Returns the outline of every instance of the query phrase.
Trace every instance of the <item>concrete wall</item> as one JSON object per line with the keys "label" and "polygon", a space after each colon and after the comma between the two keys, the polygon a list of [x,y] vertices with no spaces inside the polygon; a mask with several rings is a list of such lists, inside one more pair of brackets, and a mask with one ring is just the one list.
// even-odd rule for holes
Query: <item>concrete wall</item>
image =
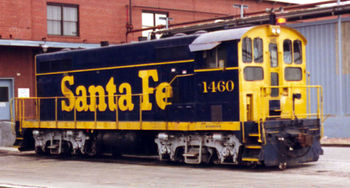
{"label": "concrete wall", "polygon": [[0,121],[0,147],[7,146],[12,146],[14,144],[15,140],[15,136],[11,128],[11,122],[9,121]]}

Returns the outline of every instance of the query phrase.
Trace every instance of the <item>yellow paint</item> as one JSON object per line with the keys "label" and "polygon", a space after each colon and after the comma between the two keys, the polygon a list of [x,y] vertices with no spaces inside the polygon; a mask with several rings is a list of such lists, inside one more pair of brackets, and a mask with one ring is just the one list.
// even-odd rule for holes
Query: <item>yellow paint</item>
{"label": "yellow paint", "polygon": [[[98,108],[99,111],[105,111],[107,107],[107,105],[105,101],[105,92],[103,87],[99,85],[97,86],[92,85],[88,88],[90,96],[90,102],[89,109],[92,113],[93,112]],[[96,102],[96,98],[100,99],[99,100],[99,104],[97,106]],[[95,95],[98,94],[98,96]]]}
{"label": "yellow paint", "polygon": [[150,96],[154,94],[155,100],[158,107],[163,110],[165,109],[167,105],[172,105],[167,99],[173,97],[171,84],[165,81],[154,87],[150,87],[150,80],[152,79],[154,83],[158,82],[158,72],[155,68],[150,70],[140,70],[139,74],[142,84],[142,94],[132,95],[132,86],[127,82],[121,83],[118,88],[119,95],[117,92],[117,86],[114,82],[114,77],[111,77],[105,86],[105,88],[101,85],[90,85],[87,90],[86,87],[82,85],[78,85],[75,90],[76,97],[72,90],[68,86],[74,86],[74,76],[64,76],[61,81],[61,89],[62,95],[68,100],[61,100],[62,110],[69,112],[75,110],[78,112],[87,111],[94,112],[97,110],[103,113],[107,108],[111,111],[115,111],[118,105],[121,111],[133,111],[134,109],[133,96],[138,96],[141,103],[141,109],[144,111],[148,111],[152,110],[152,104],[150,101]]}
{"label": "yellow paint", "polygon": [[165,109],[167,105],[171,105],[171,102],[168,102],[167,99],[172,97],[172,88],[170,84],[166,82],[164,82],[159,85],[158,86],[156,90],[156,102],[160,109],[164,110]]}
{"label": "yellow paint", "polygon": [[132,101],[132,94],[131,85],[128,83],[122,83],[119,88],[119,92],[122,94],[124,94],[119,97],[118,105],[120,110],[123,111],[127,111],[125,110],[132,111],[134,109],[134,105]]}
{"label": "yellow paint", "polygon": [[145,111],[149,111],[152,110],[152,104],[151,104],[149,99],[149,95],[154,93],[154,88],[150,87],[149,84],[149,79],[152,78],[154,82],[157,82],[158,80],[158,74],[156,69],[151,69],[153,70],[143,70],[139,71],[139,76],[142,80],[142,96],[143,96],[141,105],[141,109]]}
{"label": "yellow paint", "polygon": [[46,75],[61,74],[73,73],[80,72],[98,71],[105,70],[121,69],[126,68],[132,68],[150,66],[164,65],[171,64],[188,63],[194,62],[193,58],[188,60],[172,61],[168,62],[150,63],[141,64],[131,65],[120,66],[108,67],[99,68],[89,69],[76,70],[68,71],[57,72],[43,73],[37,73],[36,76]]}
{"label": "yellow paint", "polygon": [[116,121],[96,121],[98,122],[90,121],[76,121],[78,122],[70,121],[39,121],[27,121],[23,121],[23,128],[33,128],[70,129],[83,129],[118,130],[157,130],[180,131],[204,131],[215,130],[236,131],[240,131],[240,122],[163,122],[147,121],[143,121],[142,124],[138,121],[118,121],[118,129],[116,129]]}
{"label": "yellow paint", "polygon": [[[298,118],[304,118],[307,117],[301,114],[306,114],[306,78],[305,70],[306,66],[305,59],[305,45],[307,41],[300,33],[293,29],[282,26],[276,26],[262,25],[253,28],[245,33],[242,37],[242,39],[246,37],[251,38],[252,42],[252,47],[255,48],[253,43],[255,38],[261,38],[263,41],[263,63],[258,62],[254,62],[254,50],[252,49],[252,63],[244,63],[242,56],[242,42],[238,42],[238,57],[240,73],[239,75],[240,93],[240,120],[244,121],[250,120],[258,122],[261,118],[264,122],[269,116],[269,100],[281,100],[281,117],[285,117],[289,119],[294,119],[292,99],[293,94],[298,93],[302,94],[302,99],[295,99],[295,113]],[[283,60],[283,42],[285,39],[296,40],[300,40],[302,43],[302,58],[303,56],[302,64],[286,64]],[[246,81],[244,78],[244,69],[251,66],[264,68],[264,76],[263,80],[255,81]],[[298,81],[286,81],[284,75],[284,71],[286,67],[300,67],[302,70],[302,80]],[[277,67],[270,67],[270,61],[269,44],[274,43],[277,45],[278,65]],[[271,72],[277,73],[279,77],[279,87],[271,87]],[[275,97],[271,96],[271,88],[279,88],[279,96]],[[271,31],[279,29],[281,33],[274,33]],[[253,104],[253,107],[246,108]]]}
{"label": "yellow paint", "polygon": [[257,158],[242,158],[242,161],[251,162],[259,162],[259,159]]}
{"label": "yellow paint", "polygon": [[70,84],[68,85],[73,85],[74,83],[74,77],[72,76],[64,76],[61,82],[61,91],[64,96],[67,97],[68,101],[68,103],[67,105],[67,101],[63,100],[61,103],[62,112],[63,111],[68,111],[68,112],[73,110],[75,103],[74,95],[72,91],[66,86],[66,83]]}
{"label": "yellow paint", "polygon": [[111,77],[106,86],[106,90],[108,94],[108,106],[110,111],[115,111],[116,109],[116,104],[117,102],[115,97],[116,93],[116,85],[114,83],[114,79],[115,78]]}
{"label": "yellow paint", "polygon": [[75,107],[78,112],[87,111],[88,111],[89,107],[87,103],[87,92],[85,87],[83,86],[78,86],[76,89],[76,93],[77,97],[75,103]]}

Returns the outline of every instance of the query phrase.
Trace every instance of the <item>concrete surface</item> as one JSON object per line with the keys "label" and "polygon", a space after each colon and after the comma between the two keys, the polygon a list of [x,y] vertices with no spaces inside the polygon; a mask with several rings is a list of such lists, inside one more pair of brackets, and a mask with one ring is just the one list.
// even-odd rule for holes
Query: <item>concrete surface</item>
{"label": "concrete surface", "polygon": [[50,187],[54,188],[67,187],[177,187],[271,187],[349,187],[350,183],[350,147],[324,147],[324,154],[318,162],[310,163],[287,169],[282,171],[275,168],[261,168],[254,169],[247,167],[243,167],[226,165],[216,166],[192,166],[172,163],[170,164],[158,162],[155,158],[128,158],[114,159],[110,157],[96,158],[91,159],[87,158],[78,158],[38,157],[32,152],[27,152],[21,153],[11,148],[0,148],[0,187]]}
{"label": "concrete surface", "polygon": [[14,144],[15,140],[15,135],[11,132],[13,132],[11,129],[11,122],[9,121],[4,121],[0,120],[0,146],[12,146]]}

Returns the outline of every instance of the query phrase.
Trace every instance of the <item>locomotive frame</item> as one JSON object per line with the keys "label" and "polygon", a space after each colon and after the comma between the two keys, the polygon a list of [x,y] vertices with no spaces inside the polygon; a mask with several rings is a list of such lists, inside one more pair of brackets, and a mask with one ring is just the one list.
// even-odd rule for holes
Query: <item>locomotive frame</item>
{"label": "locomotive frame", "polygon": [[134,43],[86,50],[59,52],[40,55],[36,56],[36,97],[28,98],[13,98],[15,110],[12,115],[18,139],[23,139],[21,149],[35,149],[37,153],[63,154],[68,152],[95,155],[103,151],[116,154],[127,153],[137,153],[158,154],[160,160],[181,161],[192,164],[207,162],[242,164],[261,164],[283,168],[298,163],[317,161],[321,153],[320,140],[323,133],[322,124],[323,118],[322,87],[308,85],[305,58],[306,39],[298,32],[288,27],[272,25],[262,25],[254,27],[217,31],[208,33],[173,37],[151,41]]}

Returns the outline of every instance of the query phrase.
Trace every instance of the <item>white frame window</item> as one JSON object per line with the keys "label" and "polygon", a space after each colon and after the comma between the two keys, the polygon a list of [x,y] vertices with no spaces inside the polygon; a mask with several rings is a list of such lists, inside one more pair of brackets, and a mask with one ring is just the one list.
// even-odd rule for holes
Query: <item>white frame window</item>
{"label": "white frame window", "polygon": [[78,26],[79,24],[78,5],[59,4],[53,3],[48,3],[47,6],[47,34],[50,35],[71,36],[79,36],[79,30]]}
{"label": "white frame window", "polygon": [[[142,11],[142,28],[146,28],[153,27],[160,25],[166,25],[166,20],[164,19],[159,19],[162,17],[168,17],[168,13],[144,11],[143,13]],[[150,30],[142,31],[142,36],[145,37],[149,37],[149,36],[152,31],[156,31],[156,29],[152,29],[154,30]],[[159,37],[158,35],[157,38]]]}

